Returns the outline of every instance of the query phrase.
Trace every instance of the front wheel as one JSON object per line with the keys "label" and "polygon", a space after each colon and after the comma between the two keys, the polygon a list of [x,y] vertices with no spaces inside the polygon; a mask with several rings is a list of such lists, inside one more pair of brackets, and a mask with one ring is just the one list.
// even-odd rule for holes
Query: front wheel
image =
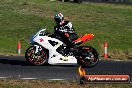
{"label": "front wheel", "polygon": [[45,64],[48,58],[48,54],[47,50],[43,48],[40,46],[39,47],[38,52],[36,52],[36,46],[30,46],[26,51],[25,55],[26,61],[28,61],[30,64],[35,65],[41,65]]}
{"label": "front wheel", "polygon": [[97,65],[97,64],[99,61],[99,55],[96,49],[90,46],[85,46],[81,47],[81,52],[82,52],[78,59],[78,64],[83,66],[84,67],[92,67],[96,65]]}

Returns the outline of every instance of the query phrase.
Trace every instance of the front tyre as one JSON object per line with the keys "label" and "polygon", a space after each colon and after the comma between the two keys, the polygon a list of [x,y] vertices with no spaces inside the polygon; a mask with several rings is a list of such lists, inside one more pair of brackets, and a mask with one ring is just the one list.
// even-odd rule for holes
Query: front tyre
{"label": "front tyre", "polygon": [[27,61],[31,64],[34,65],[38,65],[36,66],[45,64],[48,58],[48,54],[47,50],[41,47],[41,50],[40,48],[36,54],[36,46],[30,46],[26,51],[25,55],[26,61]]}
{"label": "front tyre", "polygon": [[83,46],[85,47],[81,47],[82,53],[82,54],[78,60],[78,64],[83,66],[84,67],[92,67],[96,65],[97,65],[97,64],[99,61],[99,55],[96,49],[90,46]]}

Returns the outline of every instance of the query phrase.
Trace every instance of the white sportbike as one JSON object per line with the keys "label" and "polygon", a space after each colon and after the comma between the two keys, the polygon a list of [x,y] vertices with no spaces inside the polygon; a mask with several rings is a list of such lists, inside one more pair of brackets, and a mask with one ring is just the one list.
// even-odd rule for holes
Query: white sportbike
{"label": "white sportbike", "polygon": [[90,46],[82,46],[80,45],[88,40],[92,39],[94,35],[92,34],[86,34],[78,39],[73,41],[73,42],[77,45],[69,50],[67,50],[66,46],[63,42],[58,39],[54,37],[51,37],[49,33],[46,32],[46,29],[41,29],[41,30],[37,32],[34,36],[31,37],[30,42],[31,46],[26,50],[25,57],[28,62],[33,65],[44,65],[46,63],[53,65],[77,65],[77,64],[81,65],[85,67],[91,67],[96,65],[99,61],[99,57],[98,53],[96,49]]}

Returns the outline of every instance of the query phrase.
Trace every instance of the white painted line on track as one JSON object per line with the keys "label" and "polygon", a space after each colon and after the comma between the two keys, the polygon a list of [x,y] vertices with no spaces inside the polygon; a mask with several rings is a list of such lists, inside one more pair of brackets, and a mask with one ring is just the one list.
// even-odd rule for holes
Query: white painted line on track
{"label": "white painted line on track", "polygon": [[38,79],[36,78],[21,78],[19,79],[29,80]]}
{"label": "white painted line on track", "polygon": [[58,81],[65,80],[67,79],[46,79],[48,80],[52,80],[50,81],[54,80],[52,81]]}
{"label": "white painted line on track", "polygon": [[117,61],[123,61],[121,60],[114,60]]}
{"label": "white painted line on track", "polygon": [[[18,79],[26,80],[30,80],[39,79],[37,78],[19,78]],[[59,81],[63,80],[67,80],[65,79],[48,79],[47,80],[57,81],[61,80]],[[11,77],[9,77],[0,77],[0,79],[7,79]]]}
{"label": "white painted line on track", "polygon": [[9,77],[0,77],[0,79],[4,79]]}

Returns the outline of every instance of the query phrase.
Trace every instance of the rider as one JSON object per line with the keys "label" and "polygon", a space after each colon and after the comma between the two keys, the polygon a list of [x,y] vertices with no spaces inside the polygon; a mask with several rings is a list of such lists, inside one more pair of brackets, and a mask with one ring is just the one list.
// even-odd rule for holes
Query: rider
{"label": "rider", "polygon": [[74,40],[78,38],[77,34],[75,32],[71,22],[69,21],[64,21],[64,17],[62,13],[59,13],[57,12],[54,17],[54,19],[57,25],[54,27],[55,33],[54,31],[55,36],[64,42],[69,48],[74,46],[75,45],[73,41]]}

